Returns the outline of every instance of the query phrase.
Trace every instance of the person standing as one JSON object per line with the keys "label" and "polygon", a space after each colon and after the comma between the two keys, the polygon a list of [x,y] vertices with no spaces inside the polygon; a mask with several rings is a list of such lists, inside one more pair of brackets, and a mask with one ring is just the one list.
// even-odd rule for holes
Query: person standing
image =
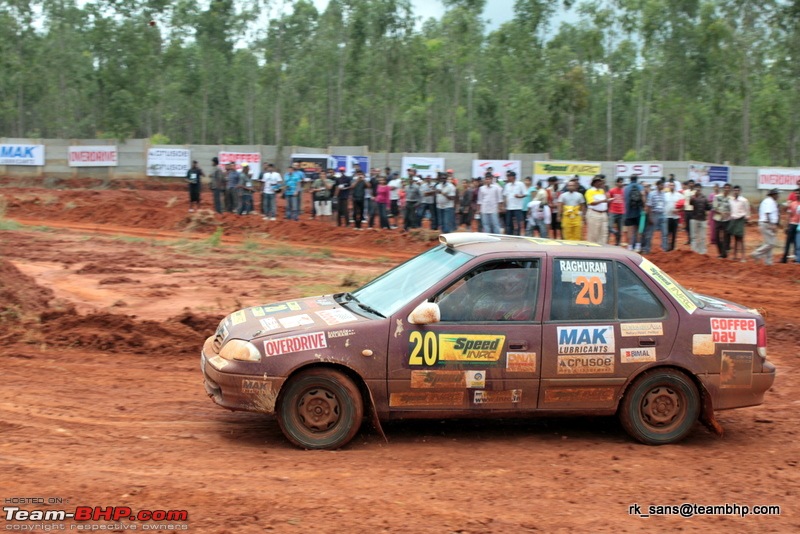
{"label": "person standing", "polygon": [[731,216],[730,201],[731,184],[725,183],[722,188],[722,192],[716,194],[712,203],[714,224],[714,229],[719,258],[727,258],[730,244],[730,235],[728,229]]}
{"label": "person standing", "polygon": [[548,185],[545,190],[551,210],[551,222],[552,238],[554,239],[563,238],[563,233],[561,229],[561,220],[557,202],[559,185],[557,176],[552,176],[548,178]]}
{"label": "person standing", "polygon": [[362,224],[364,216],[364,208],[367,183],[363,172],[359,170],[355,173],[353,181],[351,185],[353,204],[353,221],[356,230],[362,230]]}
{"label": "person standing", "polygon": [[286,200],[286,220],[299,220],[299,203],[301,191],[301,180],[294,167],[290,166],[284,176],[284,193]]}
{"label": "person standing", "polygon": [[466,230],[470,232],[474,215],[473,207],[474,203],[473,199],[475,194],[474,182],[470,180],[463,180],[459,197],[458,209],[459,215],[459,221],[456,227],[465,226]]}
{"label": "person standing", "polygon": [[586,223],[587,221],[587,241],[606,246],[608,239],[609,224],[608,217],[608,212],[609,206],[607,194],[603,187],[604,178],[600,175],[596,175],[592,180],[592,187],[586,191],[585,196],[587,208]]}
{"label": "person standing", "polygon": [[[427,212],[430,222],[430,230],[437,230],[438,226],[437,215],[435,207],[435,187],[430,176],[425,176],[422,184],[420,187],[420,191],[422,196],[417,219],[421,225],[425,215]],[[411,176],[411,172],[409,170],[409,176]]]}
{"label": "person standing", "polygon": [[436,203],[437,217],[440,223],[442,233],[449,233],[455,230],[455,201],[457,194],[456,188],[445,173],[439,173],[437,177],[436,194]]}
{"label": "person standing", "polygon": [[312,183],[311,191],[314,193],[315,203],[314,209],[317,217],[321,220],[331,220],[332,216],[331,199],[331,192],[335,184],[332,178],[332,169],[328,169],[324,174],[320,173],[319,177]]}
{"label": "person standing", "polygon": [[558,203],[561,222],[563,239],[566,240],[581,241],[582,237],[582,232],[585,203],[585,198],[578,190],[578,181],[572,178],[567,184],[567,191],[562,193],[558,198]]}
{"label": "person standing", "polygon": [[391,204],[390,193],[390,188],[387,184],[385,177],[381,176],[378,179],[378,184],[375,195],[375,200],[377,205],[381,229],[390,229],[388,215],[388,211]]}
{"label": "person standing", "polygon": [[422,198],[420,189],[421,179],[415,176],[413,179],[409,179],[407,184],[405,187],[405,199],[404,224],[403,231],[406,232],[413,228],[418,228],[416,217],[417,212]]}
{"label": "person standing", "polygon": [[227,165],[227,169],[225,197],[225,202],[228,212],[235,213],[238,209],[238,205],[239,201],[238,196],[238,186],[240,182],[240,175],[235,167],[235,163],[229,162]]}
{"label": "person standing", "polygon": [[263,220],[276,221],[277,205],[276,200],[277,194],[280,190],[282,182],[280,174],[275,170],[275,166],[271,163],[267,163],[261,176],[262,186],[262,196]]}
{"label": "person standing", "polygon": [[240,175],[239,191],[240,203],[238,211],[237,210],[238,215],[249,215],[253,210],[253,196],[254,188],[250,173],[249,165],[245,162],[242,166],[242,171]]}
{"label": "person standing", "polygon": [[664,179],[662,178],[656,182],[655,189],[648,194],[645,203],[645,210],[648,221],[643,239],[642,250],[642,254],[649,254],[652,248],[653,235],[657,229],[660,233],[662,250],[667,251],[667,238],[665,214],[665,198],[663,190]]}
{"label": "person standing", "polygon": [[741,188],[737,185],[733,187],[731,199],[729,200],[730,210],[730,219],[728,225],[728,234],[734,238],[733,253],[733,261],[746,262],[744,244],[745,224],[749,220],[751,208],[748,199],[740,194]]}
{"label": "person standing", "polygon": [[213,197],[215,211],[220,214],[224,211],[225,207],[224,203],[225,197],[225,193],[226,179],[224,170],[220,167],[218,157],[212,157],[212,164],[214,170],[211,176],[211,186]]}
{"label": "person standing", "polygon": [[609,223],[608,221],[609,232],[615,236],[615,245],[620,246],[622,239],[622,232],[625,215],[625,196],[623,186],[623,178],[620,177],[616,179],[616,185],[608,192],[609,204]]}
{"label": "person standing", "polygon": [[505,231],[506,235],[521,235],[524,223],[523,200],[528,192],[523,183],[517,181],[515,172],[510,170],[506,172],[506,183],[503,188],[504,203],[506,208],[505,217]]}
{"label": "person standing", "polygon": [[794,245],[794,260],[795,264],[800,263],[800,255],[798,254],[800,241],[800,231],[797,230],[800,225],[800,196],[796,194],[786,204],[788,219],[788,223],[786,237],[786,242],[783,256],[780,263],[787,263],[788,261],[790,246]]}
{"label": "person standing", "polygon": [[667,245],[664,251],[671,251],[675,249],[676,240],[679,226],[680,216],[680,211],[676,206],[678,202],[684,198],[681,193],[674,191],[674,183],[667,182],[665,186],[664,201],[664,213],[666,221]]}
{"label": "person standing", "polygon": [[762,244],[754,251],[750,254],[756,261],[763,259],[766,265],[773,265],[772,249],[776,246],[777,234],[777,228],[779,228],[779,210],[777,201],[779,196],[779,191],[776,189],[771,189],[759,205],[759,218],[758,222],[760,231],[762,236]]}
{"label": "person standing", "polygon": [[[393,172],[391,176],[387,177],[390,190],[390,216],[392,220],[391,229],[396,229],[399,225],[400,203],[400,193],[403,187],[402,180],[397,172]],[[413,174],[409,169],[408,177],[412,179],[416,174],[415,170]]]}
{"label": "person standing", "polygon": [[683,193],[685,202],[684,203],[684,207],[685,229],[687,233],[687,242],[684,244],[691,245],[691,225],[690,221],[692,220],[691,213],[693,207],[691,200],[694,196],[694,180],[687,180],[684,185]]}
{"label": "person standing", "polygon": [[493,183],[493,177],[488,172],[484,179],[484,184],[478,189],[478,198],[477,203],[483,232],[498,234],[500,233],[499,211],[503,203],[502,189],[497,185]]}
{"label": "person standing", "polygon": [[349,226],[349,207],[350,189],[352,182],[352,177],[348,176],[344,173],[344,167],[340,167],[338,172],[334,175],[335,184],[334,195],[337,200],[337,226],[342,226],[342,220],[345,227]]}
{"label": "person standing", "polygon": [[641,251],[641,238],[639,230],[640,220],[642,214],[644,210],[644,190],[638,182],[638,176],[633,174],[630,178],[630,183],[624,188],[625,208],[625,218],[624,225],[628,234],[628,250]]}
{"label": "person standing", "polygon": [[527,217],[528,224],[525,235],[532,238],[535,228],[539,233],[539,237],[544,238],[548,238],[548,227],[551,222],[551,212],[548,204],[539,200],[533,200],[528,204]]}
{"label": "person standing", "polygon": [[200,200],[201,178],[205,174],[198,165],[198,161],[192,161],[192,165],[188,171],[185,180],[188,184],[189,200],[189,212],[195,212],[195,206],[198,210],[200,206]]}
{"label": "person standing", "polygon": [[709,203],[702,191],[702,185],[698,183],[693,186],[694,195],[690,198],[691,208],[689,212],[691,244],[691,250],[699,254],[706,254],[707,250],[707,237],[708,227],[707,216],[709,208]]}

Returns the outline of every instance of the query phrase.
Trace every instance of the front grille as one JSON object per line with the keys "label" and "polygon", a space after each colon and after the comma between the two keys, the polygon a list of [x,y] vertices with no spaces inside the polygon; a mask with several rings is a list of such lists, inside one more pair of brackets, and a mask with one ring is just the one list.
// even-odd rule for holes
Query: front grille
{"label": "front grille", "polygon": [[215,354],[218,354],[221,349],[222,344],[224,337],[222,333],[223,332],[218,332],[215,336],[212,344],[214,351]]}

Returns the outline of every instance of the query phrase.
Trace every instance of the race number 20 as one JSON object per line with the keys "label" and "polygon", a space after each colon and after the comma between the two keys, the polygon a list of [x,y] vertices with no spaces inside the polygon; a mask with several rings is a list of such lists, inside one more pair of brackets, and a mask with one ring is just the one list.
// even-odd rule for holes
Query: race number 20
{"label": "race number 20", "polygon": [[604,290],[602,282],[600,278],[595,276],[592,277],[580,276],[575,279],[575,282],[580,288],[579,292],[576,298],[575,303],[579,305],[598,305],[602,303],[604,298]]}
{"label": "race number 20", "polygon": [[424,335],[418,331],[412,331],[408,340],[412,346],[411,353],[409,359],[409,365],[423,365],[432,366],[436,364],[438,360],[438,346],[435,332],[428,331]]}

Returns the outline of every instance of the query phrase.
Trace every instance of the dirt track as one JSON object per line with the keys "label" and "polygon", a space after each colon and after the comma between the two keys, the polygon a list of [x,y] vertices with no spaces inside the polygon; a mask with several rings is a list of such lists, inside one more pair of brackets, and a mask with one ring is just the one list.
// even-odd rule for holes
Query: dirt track
{"label": "dirt track", "polygon": [[[41,227],[5,225],[0,232],[0,366],[4,380],[0,394],[0,497],[63,497],[73,506],[129,506],[133,509],[188,510],[188,529],[197,532],[418,532],[633,531],[669,529],[787,532],[800,530],[800,445],[798,364],[800,267],[792,265],[759,266],[727,262],[682,251],[649,257],[686,286],[763,310],[767,318],[770,357],[780,373],[763,406],[716,414],[727,435],[720,440],[698,425],[689,439],[677,445],[657,448],[634,444],[613,418],[506,421],[434,421],[387,424],[387,444],[366,424],[354,443],[338,452],[303,452],[288,445],[275,423],[255,414],[229,413],[212,404],[205,395],[198,366],[201,343],[223,315],[241,306],[296,296],[329,292],[366,280],[429,245],[422,235],[410,239],[393,232],[357,232],[304,221],[298,225],[225,215],[221,245],[213,241],[214,224],[200,224],[185,213],[183,191],[109,191],[2,188],[9,220],[37,221]],[[781,505],[781,517],[630,517],[629,505],[678,505],[685,502],[701,504]]]}

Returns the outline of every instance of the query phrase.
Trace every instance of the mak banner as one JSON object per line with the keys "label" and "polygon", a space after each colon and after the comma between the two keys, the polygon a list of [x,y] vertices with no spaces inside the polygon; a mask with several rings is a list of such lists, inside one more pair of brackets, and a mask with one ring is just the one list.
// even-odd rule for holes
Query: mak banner
{"label": "mak banner", "polygon": [[758,189],[769,189],[776,188],[780,190],[794,190],[800,187],[798,183],[800,180],[800,169],[775,168],[769,169],[758,169]]}
{"label": "mak banner", "polygon": [[445,172],[445,162],[444,158],[418,157],[406,156],[402,158],[402,168],[400,173],[403,178],[408,176],[407,170],[410,168],[416,169],[417,175],[424,178],[429,176],[436,178],[438,172]]}
{"label": "mak banner", "polygon": [[513,171],[516,173],[517,179],[522,179],[521,160],[473,160],[472,165],[472,174],[471,178],[482,178],[490,168],[493,174],[498,174],[502,177],[505,177],[507,171]]}
{"label": "mak banner", "polygon": [[186,177],[191,164],[191,151],[187,149],[166,149],[150,148],[147,154],[147,175],[161,177]]}
{"label": "mak banner", "polygon": [[69,167],[114,167],[118,166],[118,154],[116,146],[69,146]]}
{"label": "mak banner", "polygon": [[343,166],[345,169],[345,174],[351,176],[353,175],[356,163],[365,174],[369,174],[369,166],[370,160],[368,156],[347,156],[335,155],[331,157],[331,167],[337,170]]}
{"label": "mak banner", "polygon": [[541,180],[545,181],[551,176],[556,176],[559,181],[559,186],[563,185],[571,178],[577,175],[582,185],[587,188],[591,187],[591,178],[595,175],[601,173],[601,164],[597,162],[554,161],[534,162],[534,184]]}
{"label": "mak banner", "polygon": [[45,149],[44,145],[5,144],[0,144],[0,165],[35,166],[44,166],[45,156]]}
{"label": "mak banner", "polygon": [[717,184],[722,185],[730,182],[730,167],[723,165],[689,164],[688,179],[692,180],[696,183],[700,183],[703,187],[712,186]]}

